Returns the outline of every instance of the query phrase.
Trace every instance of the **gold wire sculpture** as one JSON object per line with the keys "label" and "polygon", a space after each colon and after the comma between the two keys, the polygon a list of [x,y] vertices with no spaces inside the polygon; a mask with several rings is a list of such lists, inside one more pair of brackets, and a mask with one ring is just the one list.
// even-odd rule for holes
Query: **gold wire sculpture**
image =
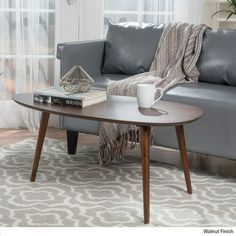
{"label": "gold wire sculpture", "polygon": [[64,90],[72,93],[83,92],[87,92],[91,87],[94,83],[94,81],[90,76],[81,66],[77,65],[76,65],[70,69],[61,79],[60,82],[60,87],[61,85],[64,89]]}

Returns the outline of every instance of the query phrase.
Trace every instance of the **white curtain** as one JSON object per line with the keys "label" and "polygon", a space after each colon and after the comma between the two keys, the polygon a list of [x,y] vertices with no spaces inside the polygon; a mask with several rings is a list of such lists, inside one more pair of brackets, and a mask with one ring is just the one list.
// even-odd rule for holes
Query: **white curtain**
{"label": "white curtain", "polygon": [[111,19],[113,22],[132,21],[145,22],[149,23],[153,23],[160,24],[158,23],[180,22],[178,21],[197,24],[202,22],[203,2],[205,0],[104,0],[105,27],[106,29],[107,23],[107,19]]}
{"label": "white curtain", "polygon": [[36,89],[53,85],[54,81],[55,46],[55,0],[0,0],[0,72],[2,72],[0,79],[0,128],[13,128],[26,127],[32,130],[38,128],[39,118],[39,114],[28,109],[23,108],[12,101],[11,97],[19,93],[31,92]]}
{"label": "white curtain", "polygon": [[114,22],[133,21],[137,22],[158,23],[167,23],[174,20],[173,10],[174,4],[173,0],[148,0],[150,1],[142,0],[104,0],[105,24],[106,26],[106,19],[110,19]]}
{"label": "white curtain", "polygon": [[[31,130],[38,129],[40,114],[29,109],[24,108],[12,101],[11,97],[20,93],[31,92],[38,88],[48,87],[58,83],[59,77],[59,60],[56,59],[56,47],[57,43],[90,39],[102,38],[103,34],[103,0],[5,0],[0,0],[0,128],[17,128],[26,127]],[[49,125],[54,126],[58,124],[57,118],[51,116]]]}

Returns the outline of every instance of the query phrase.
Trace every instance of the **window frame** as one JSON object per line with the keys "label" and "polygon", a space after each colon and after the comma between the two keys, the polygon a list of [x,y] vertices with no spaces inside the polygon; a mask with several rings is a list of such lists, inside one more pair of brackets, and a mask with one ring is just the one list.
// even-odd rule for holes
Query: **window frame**
{"label": "window frame", "polygon": [[[105,9],[105,3],[104,6],[104,20],[106,17],[106,15],[125,15],[125,14],[129,15],[133,15],[137,16],[137,20],[138,22],[142,22],[142,18],[144,15],[157,16],[170,16],[174,17],[175,14],[174,9],[174,3],[172,3],[173,9],[172,11],[147,11],[143,10],[143,5],[145,0],[138,0],[138,5],[137,10],[130,11],[113,10],[109,10]],[[107,1],[109,0],[105,0],[103,1]],[[171,1],[173,0],[168,0]]]}

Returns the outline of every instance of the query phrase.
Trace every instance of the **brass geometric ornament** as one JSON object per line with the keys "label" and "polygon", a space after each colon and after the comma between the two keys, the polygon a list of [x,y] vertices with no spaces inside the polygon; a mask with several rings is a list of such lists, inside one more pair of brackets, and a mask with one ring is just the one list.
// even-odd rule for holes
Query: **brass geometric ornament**
{"label": "brass geometric ornament", "polygon": [[94,83],[94,81],[90,76],[81,66],[77,65],[76,65],[70,69],[61,79],[60,82],[60,86],[62,86],[66,92],[67,91],[73,93],[83,92],[87,92]]}

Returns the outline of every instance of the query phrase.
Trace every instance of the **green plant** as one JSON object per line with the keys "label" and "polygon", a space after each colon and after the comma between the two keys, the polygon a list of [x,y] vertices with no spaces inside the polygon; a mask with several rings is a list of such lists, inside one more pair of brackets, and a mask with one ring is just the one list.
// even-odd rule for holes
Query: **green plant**
{"label": "green plant", "polygon": [[220,10],[214,13],[212,16],[213,17],[218,14],[223,12],[228,13],[229,13],[229,14],[226,19],[226,22],[232,15],[236,15],[236,0],[227,0],[228,4],[227,7],[228,5],[229,10]]}

